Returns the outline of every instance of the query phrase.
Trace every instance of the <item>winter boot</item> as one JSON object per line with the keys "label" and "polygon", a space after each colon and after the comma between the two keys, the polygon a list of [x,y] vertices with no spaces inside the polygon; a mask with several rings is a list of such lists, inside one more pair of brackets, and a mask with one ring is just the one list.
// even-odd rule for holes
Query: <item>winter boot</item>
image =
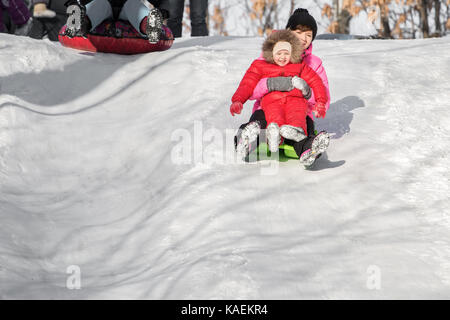
{"label": "winter boot", "polygon": [[274,122],[272,122],[267,126],[266,133],[268,145],[270,152],[277,152],[279,148],[281,138],[280,137],[280,130],[278,124]]}
{"label": "winter boot", "polygon": [[305,166],[305,168],[310,168],[314,163],[316,159],[320,157],[322,153],[326,151],[329,145],[330,141],[330,135],[325,131],[321,131],[313,140],[311,148],[304,151],[300,156],[299,160],[301,164]]}
{"label": "winter boot", "polygon": [[34,5],[33,12],[33,17],[38,18],[53,18],[56,16],[56,12],[48,9],[46,4],[44,3],[37,3]]}
{"label": "winter boot", "polygon": [[146,25],[146,33],[148,37],[148,41],[153,44],[157,43],[161,38],[163,22],[163,16],[159,9],[155,8],[152,8],[149,13],[147,18]]}
{"label": "winter boot", "polygon": [[260,133],[261,127],[259,121],[252,121],[246,125],[243,129],[238,132],[235,146],[236,152],[240,158],[245,158],[249,155],[250,151],[250,147],[257,139]]}
{"label": "winter boot", "polygon": [[282,125],[280,129],[280,135],[285,138],[291,140],[298,142],[302,140],[307,137],[306,136],[302,128],[289,125]]}

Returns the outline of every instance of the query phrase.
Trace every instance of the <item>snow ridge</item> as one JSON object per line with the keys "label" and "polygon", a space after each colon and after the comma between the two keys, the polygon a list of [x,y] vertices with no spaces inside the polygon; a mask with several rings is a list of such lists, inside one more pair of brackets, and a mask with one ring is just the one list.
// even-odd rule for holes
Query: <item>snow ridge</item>
{"label": "snow ridge", "polygon": [[[121,299],[222,299],[447,298],[450,291],[450,256],[448,184],[449,116],[449,38],[405,41],[315,41],[314,52],[321,57],[328,74],[332,100],[326,119],[317,120],[317,127],[334,134],[330,147],[312,171],[305,171],[295,160],[280,162],[236,163],[231,145],[233,133],[250,115],[252,102],[245,103],[243,114],[234,118],[229,115],[230,98],[251,61],[258,56],[263,38],[227,37],[185,38],[176,41],[169,51],[133,56],[78,52],[53,43],[0,34],[0,42],[0,246],[0,298]],[[68,284],[74,265],[81,271],[81,290],[72,290]],[[174,150],[188,150],[187,163],[176,162]]]}

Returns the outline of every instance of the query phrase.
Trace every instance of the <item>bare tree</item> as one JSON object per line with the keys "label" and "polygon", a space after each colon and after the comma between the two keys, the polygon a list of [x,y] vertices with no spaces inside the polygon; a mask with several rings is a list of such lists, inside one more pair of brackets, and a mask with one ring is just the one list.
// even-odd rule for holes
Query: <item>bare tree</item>
{"label": "bare tree", "polygon": [[[331,16],[335,18],[330,20],[330,31],[342,31],[345,26],[341,21],[346,17],[341,14],[346,10],[350,13],[351,17],[358,15],[360,11],[365,11],[370,22],[379,24],[378,29],[379,35],[385,38],[402,38],[406,37],[411,38],[415,38],[417,32],[421,32],[422,37],[439,36],[443,34],[442,29],[446,30],[450,22],[444,23],[440,21],[447,21],[450,17],[442,13],[442,6],[446,6],[448,11],[450,0],[343,0],[340,2],[337,0],[333,0],[332,14],[327,13],[327,16]],[[429,19],[434,19],[434,34],[430,28]],[[331,9],[326,4],[323,9],[323,14]],[[433,12],[434,7],[434,18],[430,16]],[[336,18],[341,15],[340,19]]]}
{"label": "bare tree", "polygon": [[353,8],[354,0],[333,0],[332,6],[325,4],[322,10],[322,17],[325,16],[331,21],[327,29],[330,33],[340,33],[349,34],[349,24],[352,17],[353,16],[351,10]]}
{"label": "bare tree", "polygon": [[428,14],[428,0],[419,0],[417,5],[417,9],[420,15],[420,22],[423,35],[424,38],[428,38],[429,36]]}
{"label": "bare tree", "polygon": [[221,1],[213,6],[213,13],[209,15],[210,18],[214,24],[213,25],[213,30],[216,30],[219,35],[228,36],[228,33],[225,28],[225,15],[224,10],[221,5]]}
{"label": "bare tree", "polygon": [[[349,33],[350,20],[364,11],[370,21],[375,25],[379,35],[385,38],[411,38],[435,36],[441,36],[450,30],[450,0],[330,0],[321,5],[322,0],[312,0],[321,7],[323,19],[318,19],[318,24],[326,28],[330,33]],[[233,9],[233,17],[236,17],[236,7],[240,8],[242,22],[239,28],[245,28],[247,34],[254,34],[263,35],[280,26],[279,19],[283,20],[287,18],[286,14],[292,15],[297,6],[303,6],[303,1],[289,0],[210,0],[209,15],[211,30],[220,35],[228,35],[226,28],[227,21],[233,18],[227,16],[228,9]]]}
{"label": "bare tree", "polygon": [[278,0],[252,0],[248,1],[245,1],[247,11],[250,15],[250,19],[257,22],[257,34],[261,35],[269,33],[273,30],[278,21],[277,11],[278,7]]}
{"label": "bare tree", "polygon": [[440,36],[442,35],[441,22],[440,23],[441,5],[441,1],[439,0],[434,0],[435,18],[435,26],[437,35]]}
{"label": "bare tree", "polygon": [[445,31],[450,30],[450,0],[447,0],[447,7],[446,14],[447,20],[446,18]]}
{"label": "bare tree", "polygon": [[380,9],[380,21],[381,27],[380,32],[381,36],[385,37],[386,38],[391,38],[391,30],[389,22],[389,5],[391,1],[392,0],[378,0],[378,5]]}
{"label": "bare tree", "polygon": [[291,16],[295,9],[295,0],[290,0],[290,7],[289,16]]}

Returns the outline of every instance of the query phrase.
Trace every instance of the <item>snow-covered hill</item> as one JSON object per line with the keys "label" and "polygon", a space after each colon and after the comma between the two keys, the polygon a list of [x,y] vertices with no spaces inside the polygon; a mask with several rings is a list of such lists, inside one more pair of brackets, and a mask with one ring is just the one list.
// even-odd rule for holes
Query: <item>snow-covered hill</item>
{"label": "snow-covered hill", "polygon": [[329,77],[332,102],[328,115],[317,126],[335,134],[328,152],[318,162],[315,170],[305,171],[296,161],[243,164],[235,161],[230,139],[238,125],[249,118],[252,103],[246,103],[244,115],[232,118],[228,110],[231,97],[247,67],[259,53],[262,38],[228,37],[182,38],[167,52],[130,56],[85,53],[61,47],[56,43],[0,34],[0,297],[6,299],[24,298],[251,299],[347,298],[450,298],[450,205],[449,201],[450,99],[450,38],[403,41],[314,41],[314,52],[323,59]]}

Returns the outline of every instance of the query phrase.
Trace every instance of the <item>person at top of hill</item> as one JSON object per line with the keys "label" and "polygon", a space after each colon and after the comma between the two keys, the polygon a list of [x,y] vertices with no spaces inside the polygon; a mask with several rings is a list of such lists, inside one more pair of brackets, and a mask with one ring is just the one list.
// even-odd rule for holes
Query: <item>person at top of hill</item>
{"label": "person at top of hill", "polygon": [[[262,97],[272,91],[290,91],[296,88],[303,92],[304,97],[308,98],[308,114],[306,118],[307,128],[307,137],[298,142],[287,139],[284,142],[293,146],[297,154],[300,158],[300,162],[305,165],[310,165],[328,148],[330,137],[324,130],[316,135],[315,131],[313,118],[314,114],[313,110],[316,100],[314,95],[305,81],[297,77],[283,76],[281,77],[270,77],[261,79],[258,83],[249,100],[256,100],[254,105],[252,114],[249,121],[241,125],[235,137],[235,143],[236,151],[245,157],[256,147],[256,143],[261,129],[265,129],[267,125],[266,117],[264,111],[261,107],[260,101]],[[330,96],[327,76],[320,58],[312,54],[312,43],[317,33],[317,24],[315,20],[306,9],[298,8],[294,12],[290,17],[285,28],[292,32],[300,41],[302,45],[301,49],[301,56],[304,62],[318,74],[326,88],[328,99],[324,109],[319,114],[325,116],[330,104]],[[240,113],[242,109],[240,106],[236,106],[236,113]]]}
{"label": "person at top of hill", "polygon": [[[288,30],[273,32],[263,43],[263,59],[256,59],[248,69],[233,96],[230,111],[232,115],[241,110],[244,103],[251,97],[256,86],[262,78],[276,77],[280,76],[301,77],[312,88],[317,100],[312,110],[321,116],[325,114],[325,105],[328,101],[327,91],[320,77],[308,66],[301,59],[301,41]],[[306,118],[308,110],[308,104],[302,92],[298,88],[283,92],[273,90],[261,98],[261,107],[265,114],[267,123],[267,138],[270,152],[277,152],[282,137],[298,142],[307,137]]]}
{"label": "person at top of hill", "polygon": [[4,32],[8,32],[7,28],[3,21],[3,10],[5,10],[9,16],[10,20],[16,27],[14,34],[19,35],[27,35],[28,31],[31,26],[31,15],[28,8],[23,0],[0,0],[0,33]]}
{"label": "person at top of hill", "polygon": [[119,9],[118,19],[129,21],[132,26],[138,31],[140,35],[148,37],[150,43],[157,43],[163,34],[163,25],[168,17],[169,0],[151,0],[147,1],[135,0],[94,0],[85,5],[81,5],[81,0],[72,0],[68,2],[68,9],[70,13],[67,22],[66,35],[70,37],[79,36],[85,36],[87,32],[92,31],[106,19],[115,17],[114,10]]}
{"label": "person at top of hill", "polygon": [[[208,36],[209,33],[208,28],[207,18],[208,4],[208,0],[189,0],[189,14],[191,22],[191,36]],[[177,38],[182,36],[184,10],[185,8],[185,0],[170,0],[170,17],[168,21],[168,26],[172,31],[175,37]]]}

